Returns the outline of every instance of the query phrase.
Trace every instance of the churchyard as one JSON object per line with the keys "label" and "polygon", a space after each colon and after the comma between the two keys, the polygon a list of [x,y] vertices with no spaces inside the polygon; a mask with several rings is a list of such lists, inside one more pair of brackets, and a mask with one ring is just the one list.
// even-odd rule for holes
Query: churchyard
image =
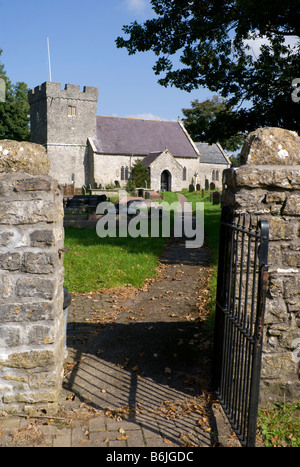
{"label": "churchyard", "polygon": [[[65,233],[65,246],[70,249],[65,256],[65,286],[74,294],[94,292],[98,290],[125,288],[129,289],[142,288],[143,284],[149,280],[155,279],[159,270],[159,259],[168,242],[168,238],[140,238],[136,239],[131,237],[98,239],[95,229],[80,229],[66,228]],[[204,202],[205,224],[205,243],[204,247],[209,249],[210,257],[210,272],[208,281],[206,309],[206,336],[213,342],[214,315],[217,283],[219,236],[219,229],[221,210],[221,206],[212,202],[212,197],[210,191],[204,192],[183,190],[182,193],[192,205],[194,210],[197,202]],[[278,403],[273,408],[260,408],[258,415],[258,433],[266,447],[274,447],[283,445],[292,447],[300,445],[299,414],[299,403],[290,404]],[[164,197],[170,204],[177,201],[177,193],[166,192]]]}
{"label": "churchyard", "polygon": [[[76,300],[85,297],[90,301],[89,294],[100,294],[119,289],[141,291],[144,283],[153,279],[154,286],[163,288],[157,294],[163,301],[163,308],[154,298],[156,309],[149,291],[149,312],[163,312],[166,319],[172,322],[173,316],[191,322],[190,307],[180,307],[181,291],[174,281],[176,304],[175,313],[168,308],[169,278],[165,284],[156,279],[163,252],[168,252],[169,240],[166,236],[133,237],[129,236],[100,238],[95,229],[66,229],[64,236],[63,221],[64,217],[62,192],[57,182],[48,175],[49,163],[44,149],[36,145],[14,144],[3,142],[3,152],[15,165],[7,164],[7,158],[2,157],[4,175],[1,179],[2,265],[1,285],[2,341],[1,373],[4,389],[1,408],[3,412],[13,414],[20,413],[34,415],[40,410],[57,410],[63,374],[65,341],[65,320],[63,312],[63,283]],[[282,423],[283,441],[277,429],[268,427],[272,416],[269,407],[262,412],[258,425],[270,445],[299,445],[299,404],[294,403],[289,408],[285,403],[275,404],[276,389],[287,391],[287,384],[291,384],[290,389],[296,395],[297,384],[294,373],[297,361],[298,291],[296,269],[299,222],[298,168],[280,163],[275,173],[273,164],[261,166],[254,161],[233,170],[225,170],[222,203],[255,214],[262,214],[270,223],[270,280],[267,300],[268,308],[266,318],[266,351],[264,356],[263,383],[274,385],[274,392],[261,392],[265,399],[271,394],[276,408],[276,423],[278,427],[278,408],[285,415],[289,413],[288,423]],[[194,209],[198,201],[205,206],[205,245],[195,253],[205,255],[203,267],[210,277],[201,289],[202,302],[187,285],[185,306],[190,304],[190,297],[202,304],[201,311],[205,313],[204,325],[208,327],[215,308],[215,292],[221,207],[208,193],[184,191],[180,193],[167,193],[165,201],[172,204],[177,196],[190,202]],[[116,308],[113,304],[111,315],[123,326],[122,319],[143,321],[148,318],[137,303],[136,315],[116,316]],[[189,258],[184,266],[178,258],[171,255],[171,270],[175,272],[174,265],[182,269],[192,264],[193,251],[188,251]],[[40,388],[39,368],[43,368],[46,386]],[[15,383],[21,374],[23,379],[22,388]],[[282,157],[281,151],[264,157]],[[24,165],[24,151],[30,155]],[[204,275],[196,272],[197,282]],[[187,272],[184,283],[188,283],[190,276]],[[288,377],[294,377],[293,387]]]}
{"label": "churchyard", "polygon": [[[159,262],[159,259],[169,239],[163,236],[142,238],[133,238],[129,236],[123,237],[113,237],[99,238],[95,228],[87,229],[65,228],[65,248],[70,249],[65,255],[64,265],[65,269],[65,287],[72,293],[81,293],[110,288],[127,286],[136,287],[141,287],[146,280],[155,276]],[[195,207],[195,202],[205,202],[205,215],[209,216],[207,223],[206,241],[213,251],[213,256],[217,261],[218,239],[218,224],[221,212],[220,205],[213,205],[210,201],[210,193],[206,192],[203,199],[201,192],[189,193],[187,189],[183,193]],[[166,192],[164,199],[170,205],[178,200],[176,193]]]}

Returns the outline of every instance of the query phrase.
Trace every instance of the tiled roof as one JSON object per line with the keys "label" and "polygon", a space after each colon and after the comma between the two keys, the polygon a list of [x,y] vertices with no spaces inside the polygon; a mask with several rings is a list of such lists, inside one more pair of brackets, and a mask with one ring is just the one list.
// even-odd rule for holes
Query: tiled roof
{"label": "tiled roof", "polygon": [[148,167],[163,153],[161,152],[153,152],[145,156],[145,157],[142,162],[144,166]]}
{"label": "tiled roof", "polygon": [[195,143],[200,153],[200,162],[202,163],[219,164],[227,164],[229,163],[221,149],[219,145],[217,144],[199,143]]}
{"label": "tiled roof", "polygon": [[190,139],[180,122],[176,121],[165,121],[115,117],[97,116],[97,137],[93,140],[97,152],[103,154],[125,154],[145,156],[152,152],[162,152],[167,148],[174,157],[186,157],[197,158],[199,156]]}

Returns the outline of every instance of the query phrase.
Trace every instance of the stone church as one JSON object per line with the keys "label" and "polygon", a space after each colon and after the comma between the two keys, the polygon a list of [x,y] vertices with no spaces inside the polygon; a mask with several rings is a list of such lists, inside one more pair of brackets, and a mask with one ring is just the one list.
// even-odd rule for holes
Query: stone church
{"label": "stone church", "polygon": [[30,107],[31,141],[45,146],[51,162],[51,175],[63,185],[73,184],[77,188],[90,184],[104,187],[108,185],[119,185],[124,188],[130,176],[132,167],[136,160],[141,160],[149,170],[151,189],[155,191],[179,191],[184,188],[188,188],[190,184],[204,188],[213,181],[217,189],[222,187],[222,171],[230,166],[230,162],[220,145],[211,145],[193,142],[181,121],[165,121],[115,117],[97,116],[98,87],[85,87],[81,91],[80,86],[67,84],[63,90],[60,83],[46,82],[32,90],[28,94]]}

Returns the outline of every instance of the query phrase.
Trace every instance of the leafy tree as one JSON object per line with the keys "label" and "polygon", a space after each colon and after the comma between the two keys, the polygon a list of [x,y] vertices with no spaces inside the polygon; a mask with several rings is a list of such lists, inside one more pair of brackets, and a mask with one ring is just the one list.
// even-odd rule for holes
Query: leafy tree
{"label": "leafy tree", "polygon": [[[234,135],[240,131],[250,131],[260,126],[277,126],[300,132],[299,105],[291,100],[292,81],[300,76],[300,65],[299,61],[300,41],[299,5],[298,0],[286,0],[285,4],[278,0],[150,0],[156,16],[142,24],[135,22],[123,27],[123,31],[130,38],[118,37],[116,41],[118,47],[125,47],[131,55],[137,52],[153,51],[158,58],[153,68],[157,75],[164,75],[158,82],[165,86],[172,85],[187,92],[203,86],[227,99],[234,112],[219,114],[217,120],[224,133]],[[250,45],[252,40],[264,41],[259,54],[255,56]],[[294,49],[284,41],[287,36],[298,37]],[[174,65],[179,59],[179,67],[174,69]]]}
{"label": "leafy tree", "polygon": [[191,108],[182,110],[184,117],[183,122],[193,140],[197,142],[220,143],[224,149],[231,151],[237,150],[241,145],[244,140],[244,134],[240,133],[229,137],[225,134],[223,134],[222,128],[218,128],[218,116],[221,114],[231,116],[232,110],[225,99],[220,99],[217,95],[212,98],[199,103],[197,99],[191,102]]}
{"label": "leafy tree", "polygon": [[131,194],[134,194],[135,188],[136,188],[133,179],[128,179],[126,186],[126,191]]}
{"label": "leafy tree", "polygon": [[[3,65],[0,61],[0,78],[5,84],[5,101],[0,103],[0,139],[11,139],[21,141],[25,141],[30,139],[29,117],[30,111],[28,100],[28,92],[29,90],[27,86],[24,82],[17,82],[14,86],[7,76]],[[2,52],[0,48],[0,57]]]}
{"label": "leafy tree", "polygon": [[150,178],[148,169],[143,164],[141,160],[138,160],[133,164],[132,169],[132,177],[136,188],[137,187],[143,187],[145,186],[145,182],[147,182],[147,186],[149,189],[150,183]]}

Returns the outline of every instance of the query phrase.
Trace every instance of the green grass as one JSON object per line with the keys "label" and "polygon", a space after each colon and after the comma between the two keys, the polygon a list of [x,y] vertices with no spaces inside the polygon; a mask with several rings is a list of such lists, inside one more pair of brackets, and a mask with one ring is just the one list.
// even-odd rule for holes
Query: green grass
{"label": "green grass", "polygon": [[264,439],[265,445],[267,447],[300,447],[300,400],[294,404],[275,404],[275,407],[271,409],[263,409],[259,411],[258,422],[258,428]]}
{"label": "green grass", "polygon": [[95,229],[81,229],[67,228],[65,231],[65,247],[71,249],[65,255],[64,263],[65,271],[65,286],[70,293],[81,293],[95,291],[103,289],[123,287],[126,283],[136,287],[140,287],[144,284],[145,280],[155,275],[159,259],[165,247],[166,238],[133,238],[129,237],[121,238],[115,237],[99,238]]}
{"label": "green grass", "polygon": [[[71,249],[65,255],[64,265],[65,269],[65,286],[70,293],[82,293],[111,288],[121,287],[128,283],[135,287],[141,287],[147,279],[155,276],[159,260],[166,244],[167,238],[133,238],[129,237],[121,238],[115,237],[99,238],[95,230],[91,229],[80,229],[66,228],[65,233],[65,247]],[[211,250],[213,268],[216,263],[218,245],[218,226],[220,207],[211,205],[210,201],[205,201],[205,229],[206,243]],[[183,193],[194,206],[197,201],[203,201],[199,193],[190,193],[184,189]],[[164,192],[164,201],[171,204],[178,200],[176,192]],[[212,276],[212,284],[211,303],[214,299],[214,281]],[[171,223],[174,217],[171,212]]]}
{"label": "green grass", "polygon": [[167,202],[167,203],[171,204],[178,201],[178,198],[177,193],[173,192],[164,192],[164,196],[163,201]]}

